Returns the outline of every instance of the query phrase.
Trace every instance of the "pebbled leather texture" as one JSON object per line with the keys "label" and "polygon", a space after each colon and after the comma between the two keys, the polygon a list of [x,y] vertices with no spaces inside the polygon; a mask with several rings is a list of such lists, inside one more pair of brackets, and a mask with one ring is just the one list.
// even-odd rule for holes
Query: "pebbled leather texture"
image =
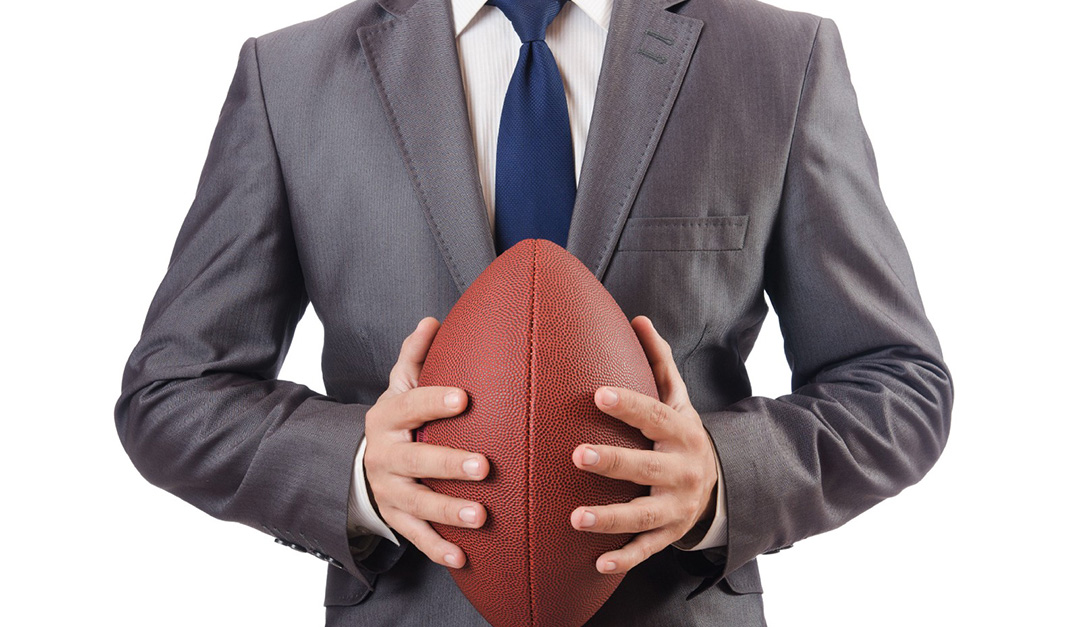
{"label": "pebbled leather texture", "polygon": [[570,455],[581,442],[650,449],[653,444],[636,429],[600,411],[592,400],[596,389],[604,385],[624,387],[658,398],[653,373],[636,335],[618,304],[579,260],[557,244],[541,239],[526,239],[504,252],[481,273],[449,312],[431,345],[418,384],[461,386],[469,395],[469,407],[456,417],[429,422],[415,433],[420,441],[482,453],[488,457],[492,471],[484,481],[425,480],[424,484],[441,493],[479,502],[487,508],[488,520],[480,530],[435,524],[436,530],[467,553],[467,566],[449,570],[461,590],[486,620],[496,627],[580,626],[586,622],[613,593],[623,576],[598,574],[594,562],[603,553],[623,546],[632,534],[600,534],[574,530],[569,516],[576,507],[624,502],[648,494],[648,488],[578,470]]}

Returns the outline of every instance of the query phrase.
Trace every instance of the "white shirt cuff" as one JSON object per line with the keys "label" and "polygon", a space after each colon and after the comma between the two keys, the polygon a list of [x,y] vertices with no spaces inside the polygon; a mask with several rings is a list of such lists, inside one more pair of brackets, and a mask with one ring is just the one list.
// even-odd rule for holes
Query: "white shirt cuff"
{"label": "white shirt cuff", "polygon": [[694,547],[685,548],[676,543],[672,543],[675,548],[686,551],[693,551],[722,546],[727,544],[727,527],[726,504],[722,471],[717,456],[716,460],[717,480],[717,489],[715,513],[712,523],[701,540]]}
{"label": "white shirt cuff", "polygon": [[364,472],[363,458],[366,450],[366,435],[362,440],[354,460],[352,482],[348,502],[348,510],[347,531],[350,536],[365,535],[376,535],[385,538],[399,546],[401,545],[394,533],[377,514],[373,505],[370,500]]}

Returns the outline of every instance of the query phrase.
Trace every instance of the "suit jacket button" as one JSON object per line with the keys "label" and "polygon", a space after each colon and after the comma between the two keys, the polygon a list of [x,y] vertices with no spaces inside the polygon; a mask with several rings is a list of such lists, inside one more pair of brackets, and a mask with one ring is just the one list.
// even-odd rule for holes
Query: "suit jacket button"
{"label": "suit jacket button", "polygon": [[275,538],[275,542],[301,552],[308,552],[306,548],[300,545],[293,542],[288,541],[281,538]]}
{"label": "suit jacket button", "polygon": [[787,549],[792,548],[793,545],[786,545],[781,547],[766,551],[762,554],[769,555],[776,554],[783,550]]}

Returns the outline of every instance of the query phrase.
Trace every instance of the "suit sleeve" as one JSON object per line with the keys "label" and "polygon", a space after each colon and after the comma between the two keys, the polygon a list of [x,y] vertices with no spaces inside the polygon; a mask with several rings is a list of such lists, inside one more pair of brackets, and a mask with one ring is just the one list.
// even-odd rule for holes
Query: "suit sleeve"
{"label": "suit sleeve", "polygon": [[926,318],[908,253],[881,195],[874,154],[861,120],[838,31],[833,20],[822,19],[812,47],[794,128],[779,213],[766,254],[765,286],[780,321],[787,359],[792,370],[792,393],[778,398],[750,397],[720,411],[701,415],[716,444],[725,482],[728,520],[728,547],[702,551],[716,567],[703,584],[710,585],[763,553],[785,548],[802,539],[837,527],[865,510],[920,480],[940,456],[949,432],[953,387],[935,332]]}
{"label": "suit sleeve", "polygon": [[367,405],[341,403],[299,384],[276,378],[308,298],[293,237],[284,183],[263,100],[255,37],[243,43],[235,74],[219,116],[193,202],[179,232],[165,275],[152,301],[139,340],[125,366],[120,397],[115,404],[115,422],[121,442],[137,469],[147,480],[220,519],[244,523],[365,578],[352,556],[347,535],[347,504],[354,457],[361,439]]}

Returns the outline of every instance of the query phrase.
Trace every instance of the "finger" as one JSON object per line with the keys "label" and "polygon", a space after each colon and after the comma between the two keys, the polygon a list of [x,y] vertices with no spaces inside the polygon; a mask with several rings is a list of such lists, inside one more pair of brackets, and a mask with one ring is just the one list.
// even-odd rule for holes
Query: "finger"
{"label": "finger", "polygon": [[665,547],[677,539],[675,532],[665,528],[639,534],[630,542],[620,549],[601,555],[596,562],[596,569],[603,574],[616,574],[625,573]]}
{"label": "finger", "polygon": [[485,456],[453,448],[417,442],[405,442],[394,444],[388,457],[389,471],[397,475],[414,478],[477,480],[483,479],[489,471],[489,463]]}
{"label": "finger", "polygon": [[584,444],[577,447],[572,454],[572,460],[577,468],[615,479],[629,481],[646,486],[673,485],[681,479],[678,467],[678,460],[670,454],[651,450],[634,449],[602,445]]}
{"label": "finger", "polygon": [[455,498],[437,493],[419,483],[409,483],[394,491],[388,500],[388,505],[422,520],[441,523],[458,527],[475,528],[482,527],[486,520],[486,510],[482,505],[468,500]]}
{"label": "finger", "polygon": [[390,371],[388,388],[400,393],[418,386],[419,375],[431,343],[441,324],[436,318],[428,316],[421,319],[412,333],[403,340],[397,361]]}
{"label": "finger", "polygon": [[651,366],[656,380],[660,400],[666,404],[678,409],[684,403],[688,403],[689,399],[687,389],[675,363],[670,345],[661,337],[650,319],[645,316],[637,316],[631,323],[636,332]]}
{"label": "finger", "polygon": [[436,563],[455,568],[459,568],[465,565],[466,556],[460,548],[444,539],[426,522],[399,510],[391,509],[384,514],[384,519],[394,530],[407,539],[429,558]]}
{"label": "finger", "polygon": [[423,386],[410,389],[391,397],[385,399],[379,405],[378,415],[380,420],[385,420],[381,425],[388,429],[415,429],[431,420],[453,416],[462,412],[467,406],[467,394],[461,388],[445,386]]}
{"label": "finger", "polygon": [[626,423],[641,430],[644,435],[651,440],[658,441],[673,439],[683,427],[684,417],[664,403],[641,393],[624,388],[602,387],[596,390],[594,401],[599,408],[606,413],[621,420]]}
{"label": "finger", "polygon": [[665,526],[673,522],[676,516],[676,508],[672,507],[669,499],[653,496],[637,497],[630,502],[601,506],[590,506],[578,508],[571,513],[571,523],[574,528],[583,531],[608,534],[648,532]]}

